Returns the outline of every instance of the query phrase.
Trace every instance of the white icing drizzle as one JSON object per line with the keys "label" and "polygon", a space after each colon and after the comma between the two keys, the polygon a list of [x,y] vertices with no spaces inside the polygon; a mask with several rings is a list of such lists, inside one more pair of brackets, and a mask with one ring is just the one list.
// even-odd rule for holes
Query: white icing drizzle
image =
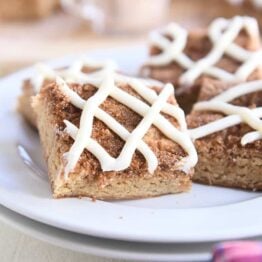
{"label": "white icing drizzle", "polygon": [[262,139],[262,133],[258,131],[253,131],[255,132],[250,132],[243,136],[241,142],[241,143],[244,147],[246,144],[256,142],[254,141]]}
{"label": "white icing drizzle", "polygon": [[[254,18],[237,16],[229,20],[222,18],[218,18],[213,21],[209,27],[208,32],[208,36],[213,44],[213,47],[209,53],[203,58],[197,61],[193,61],[183,53],[187,42],[187,37],[188,33],[185,29],[174,23],[170,24],[160,32],[153,32],[151,39],[152,45],[162,49],[160,54],[150,56],[144,65],[160,66],[169,64],[173,62],[177,63],[186,70],[179,78],[179,83],[183,86],[192,85],[198,77],[199,77],[203,74],[229,82],[240,81],[245,81],[248,77],[258,66],[262,64],[262,51],[249,51],[234,43],[234,41],[242,29],[245,29],[248,34],[252,37],[259,39],[259,31],[257,22]],[[242,64],[233,74],[222,69],[215,66],[223,56],[224,54],[242,63]],[[165,35],[169,35],[172,39],[172,40],[167,39]]]}
{"label": "white icing drizzle", "polygon": [[[111,169],[113,165],[114,160],[96,141],[91,138],[88,139],[86,143],[85,148],[89,151],[99,159],[101,164],[102,170],[107,171]],[[125,141],[130,134],[128,130],[126,129],[120,124],[110,115],[98,107],[95,113],[95,117],[106,124],[112,131],[119,135],[121,139]],[[76,107],[80,109],[84,109],[85,101],[77,93],[73,92],[63,80],[57,77],[57,81],[63,93],[68,97],[70,97],[70,102]],[[157,167],[158,163],[156,157],[149,147],[142,141],[138,145],[137,149],[142,153],[149,164],[148,169],[152,172]],[[71,123],[65,119],[66,131],[74,140],[79,129]],[[92,144],[88,142],[92,142]]]}
{"label": "white icing drizzle", "polygon": [[95,111],[98,106],[104,102],[114,87],[114,81],[110,76],[108,72],[106,72],[105,76],[97,92],[90,98],[86,101],[82,110],[82,114],[80,120],[80,127],[75,137],[75,141],[67,154],[67,164],[65,168],[65,172],[66,176],[71,170],[73,170],[80,157],[81,154],[85,147],[85,141],[90,139],[92,131],[92,127],[94,118]]}
{"label": "white icing drizzle", "polygon": [[[158,165],[158,161],[154,153],[142,139],[147,132],[151,125],[155,125],[160,131],[170,139],[180,145],[188,155],[181,160],[177,168],[187,173],[197,162],[197,153],[187,130],[184,113],[178,106],[166,103],[170,96],[174,93],[174,89],[172,85],[168,84],[163,87],[159,95],[153,90],[148,88],[144,82],[134,78],[122,76],[107,68],[100,76],[101,79],[94,84],[91,77],[89,80],[86,76],[85,82],[94,85],[98,90],[94,95],[86,101],[81,98],[78,94],[74,92],[62,78],[57,77],[56,81],[59,87],[73,105],[83,110],[80,120],[80,125],[79,129],[71,123],[65,120],[66,127],[65,131],[75,140],[72,147],[64,156],[66,160],[66,166],[64,171],[66,179],[70,172],[72,172],[84,149],[85,148],[95,156],[99,161],[103,171],[118,171],[126,169],[130,166],[135,150],[139,150],[145,158],[148,164],[148,169],[150,173],[154,172]],[[91,138],[92,126],[94,117],[100,120],[122,139],[126,142],[119,156],[116,158],[111,157],[95,140]],[[109,96],[131,109],[138,114],[143,117],[141,121],[131,133],[127,130],[111,116],[98,107]],[[116,86],[118,81],[124,81],[148,102],[153,106],[150,106]],[[181,124],[180,130],[168,121],[164,116],[160,114],[161,111],[176,118]]]}
{"label": "white icing drizzle", "polygon": [[[114,70],[118,68],[115,62],[111,60],[100,61],[96,61],[91,59],[81,59],[83,60],[78,60],[74,62],[71,66],[65,69],[61,69],[55,70],[48,66],[42,63],[35,64],[35,68],[37,73],[33,78],[32,76],[31,82],[33,85],[35,93],[38,93],[43,84],[44,80],[55,80],[57,75],[61,77],[68,82],[74,82],[76,79],[78,83],[82,80],[88,77],[92,77],[94,82],[99,75],[103,73],[103,70],[110,69]],[[82,70],[85,67],[94,69],[98,69],[91,73],[83,73]]]}
{"label": "white icing drizzle", "polygon": [[227,103],[241,96],[255,92],[262,91],[262,80],[258,80],[238,85],[223,92],[217,96],[208,101],[199,102],[195,104],[193,109],[196,111],[210,111],[219,112],[229,116],[225,117],[196,128],[190,130],[190,134],[193,139],[198,139],[227,128],[238,124],[242,122],[245,123],[255,130],[244,135],[241,140],[241,143],[243,146],[249,143],[251,143],[262,138],[262,120],[259,118],[262,118],[262,106],[254,109],[250,109],[246,107],[238,106]]}

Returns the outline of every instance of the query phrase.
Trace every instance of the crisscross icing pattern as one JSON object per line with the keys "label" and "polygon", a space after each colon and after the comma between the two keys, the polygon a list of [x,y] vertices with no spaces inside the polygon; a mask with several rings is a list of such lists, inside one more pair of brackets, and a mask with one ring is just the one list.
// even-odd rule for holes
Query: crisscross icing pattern
{"label": "crisscross icing pattern", "polygon": [[[167,102],[170,96],[174,93],[173,85],[169,84],[163,86],[159,95],[153,90],[149,88],[144,81],[139,79],[123,76],[117,73],[111,68],[107,68],[97,77],[85,75],[85,79],[81,79],[80,83],[91,84],[99,90],[94,95],[85,101],[75,92],[71,89],[66,81],[59,76],[55,77],[58,86],[62,92],[70,101],[74,106],[82,110],[80,121],[79,129],[67,120],[64,121],[66,126],[65,131],[75,140],[69,151],[64,156],[66,161],[66,165],[64,171],[65,178],[73,171],[84,149],[86,149],[94,155],[99,161],[103,171],[120,171],[129,167],[135,150],[140,151],[147,161],[149,173],[153,173],[156,169],[158,165],[158,160],[154,153],[150,148],[142,139],[152,125],[156,126],[164,135],[181,146],[188,155],[182,159],[178,164],[178,169],[188,173],[193,166],[197,163],[197,154],[187,129],[184,113],[177,105],[173,105]],[[100,144],[91,137],[93,121],[95,117],[105,124],[125,142],[125,144],[120,154],[117,158],[113,158]],[[102,110],[99,106],[106,100],[108,95],[131,109],[142,117],[141,121],[134,130],[130,132],[109,114]],[[152,106],[133,96],[118,87],[117,83],[125,82],[132,88],[146,101]],[[179,130],[161,114],[161,111],[177,119],[180,126]],[[79,82],[74,77],[74,83]]]}
{"label": "crisscross icing pattern", "polygon": [[[99,62],[88,59],[83,60],[77,60],[73,62],[71,66],[65,69],[55,70],[48,66],[44,64],[40,63],[35,66],[37,73],[31,80],[35,93],[38,93],[43,85],[43,84],[46,79],[51,80],[55,80],[57,76],[61,77],[64,80],[69,83],[91,84],[97,87],[101,82],[101,78],[104,74],[106,70],[112,70],[114,71],[118,68],[115,62],[111,60],[101,61]],[[152,103],[157,97],[156,93],[148,88],[145,89],[144,86],[148,87],[153,86],[160,88],[164,87],[162,83],[156,80],[131,77],[114,72],[115,81],[120,83],[135,82],[133,87],[137,92],[138,88],[142,93],[142,97],[147,97],[147,102]],[[167,103],[164,107],[162,111],[165,113],[176,117],[181,129],[185,131],[187,127],[183,110],[177,106],[174,107]],[[84,67],[95,70],[90,73],[85,73],[82,71]]]}
{"label": "crisscross icing pattern", "polygon": [[[150,56],[144,65],[160,66],[169,64],[176,61],[186,71],[179,77],[179,83],[183,86],[188,86],[193,84],[197,78],[203,74],[229,82],[241,81],[245,81],[248,77],[258,66],[262,64],[262,50],[254,51],[249,51],[234,43],[234,40],[244,28],[248,35],[257,40],[259,39],[259,31],[257,22],[254,18],[248,17],[241,17],[237,16],[229,20],[222,18],[215,19],[208,28],[208,36],[213,45],[213,47],[207,55],[198,61],[194,61],[186,55],[183,51],[186,48],[188,32],[183,28],[177,24],[173,23],[170,24],[160,32],[153,32],[151,39],[152,45],[157,47],[161,50],[160,54]],[[215,66],[224,55],[226,55],[243,64],[233,73],[228,72],[221,68]],[[167,39],[166,35],[170,36],[172,40]]]}
{"label": "crisscross icing pattern", "polygon": [[223,118],[191,130],[190,131],[191,137],[194,139],[198,139],[232,126],[239,124],[242,122],[245,123],[256,131],[249,132],[242,137],[241,142],[243,146],[249,143],[251,143],[257,140],[262,139],[262,120],[259,118],[262,118],[262,107],[258,107],[254,109],[229,104],[229,102],[237,98],[250,93],[262,91],[262,80],[258,80],[238,85],[221,93],[221,94],[215,97],[208,101],[199,102],[194,105],[194,110],[199,111],[211,111],[220,112],[228,116]]}

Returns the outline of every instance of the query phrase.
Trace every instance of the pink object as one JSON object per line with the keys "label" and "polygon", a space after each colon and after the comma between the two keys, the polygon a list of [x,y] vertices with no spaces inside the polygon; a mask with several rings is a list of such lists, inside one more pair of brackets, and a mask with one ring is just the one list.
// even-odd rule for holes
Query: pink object
{"label": "pink object", "polygon": [[226,242],[219,244],[214,247],[213,254],[213,261],[216,262],[262,262],[262,243],[260,242],[244,241],[233,241],[231,242]]}

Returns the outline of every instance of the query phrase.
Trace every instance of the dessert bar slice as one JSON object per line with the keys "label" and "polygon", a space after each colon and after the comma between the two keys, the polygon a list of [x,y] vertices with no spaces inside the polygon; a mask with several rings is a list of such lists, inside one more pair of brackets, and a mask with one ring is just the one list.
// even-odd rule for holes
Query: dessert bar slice
{"label": "dessert bar slice", "polygon": [[206,79],[203,83],[200,93],[199,102],[195,104],[192,112],[187,118],[187,120],[192,138],[195,140],[195,144],[199,157],[199,161],[195,168],[194,181],[206,184],[240,188],[251,190],[262,190],[262,119],[262,80],[248,82],[234,86],[228,85],[221,81]]}
{"label": "dessert bar slice", "polygon": [[128,199],[149,197],[190,190],[193,168],[197,161],[197,155],[193,144],[187,131],[186,123],[183,111],[179,107],[176,102],[172,85],[158,86],[150,86],[149,82],[121,75],[110,69],[102,70],[99,75],[82,77],[78,73],[73,77],[74,81],[67,82],[57,76],[56,81],[42,87],[39,93],[33,100],[33,105],[37,118],[37,123],[46,160],[54,198],[87,196],[99,199]]}
{"label": "dessert bar slice", "polygon": [[261,78],[261,67],[262,55],[258,25],[255,19],[248,17],[241,17],[237,16],[231,19],[218,18],[214,20],[206,30],[195,30],[189,32],[177,24],[172,23],[161,30],[152,34],[150,54],[141,71],[143,75],[165,82],[169,82],[173,83],[176,89],[176,96],[179,104],[187,112],[189,112],[193,104],[197,99],[201,82],[204,77],[221,80],[228,83],[240,82],[254,79]]}

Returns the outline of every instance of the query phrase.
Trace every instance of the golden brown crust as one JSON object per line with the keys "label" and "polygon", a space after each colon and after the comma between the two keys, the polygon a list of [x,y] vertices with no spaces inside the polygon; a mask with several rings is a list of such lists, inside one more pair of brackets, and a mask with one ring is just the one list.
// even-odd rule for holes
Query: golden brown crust
{"label": "golden brown crust", "polygon": [[[261,171],[262,165],[262,159],[261,155],[262,149],[262,140],[258,140],[243,147],[240,142],[243,135],[252,130],[247,124],[240,124],[235,126],[234,126],[212,134],[195,141],[195,145],[199,156],[199,161],[195,169],[195,172],[193,180],[197,182],[223,186],[227,186],[255,190],[262,190],[262,175]],[[208,79],[205,79],[204,83],[201,89],[199,99],[202,100],[208,100],[225,90],[230,89],[230,86],[220,81]],[[216,120],[222,118],[224,114],[208,112],[193,111],[187,118],[188,128],[195,128]],[[250,107],[250,108],[261,107],[262,105],[262,92],[256,92],[242,97],[233,101],[232,104]]]}
{"label": "golden brown crust", "polygon": [[[40,136],[48,164],[50,178],[52,182],[53,193],[55,197],[73,196],[90,196],[102,199],[137,198],[179,192],[189,189],[190,185],[190,177],[177,170],[177,165],[179,161],[185,154],[182,148],[177,144],[172,142],[168,139],[155,127],[151,127],[143,139],[157,155],[159,165],[153,176],[147,172],[147,164],[144,158],[140,153],[136,151],[133,157],[132,162],[129,168],[121,172],[102,172],[99,162],[93,155],[86,150],[83,152],[74,172],[70,173],[68,182],[56,178],[63,160],[63,154],[69,150],[74,141],[63,131],[65,126],[62,120],[67,119],[79,127],[79,123],[81,111],[73,106],[61,92],[54,82],[52,84],[43,87],[40,93],[34,100],[34,108],[37,114]],[[102,109],[112,116],[130,131],[132,131],[142,118],[134,112],[110,97],[101,106]],[[94,120],[92,137],[96,140],[114,157],[118,156],[123,146],[123,141],[99,120]],[[85,99],[94,94],[96,88],[90,85],[80,86],[82,85],[74,84],[70,87]],[[141,99],[128,85],[121,85],[121,88]],[[177,123],[174,119],[168,118],[175,126]]]}
{"label": "golden brown crust", "polygon": [[[196,102],[200,88],[202,84],[203,78],[210,77],[204,75],[197,79],[193,86],[186,87],[182,87],[178,82],[179,78],[185,71],[180,65],[175,62],[171,62],[173,63],[163,66],[145,66],[141,69],[142,75],[146,75],[151,78],[156,79],[165,83],[169,82],[173,83],[176,89],[176,97],[180,106],[188,113],[190,110],[194,102]],[[210,52],[212,45],[207,35],[206,30],[197,30],[189,32],[188,39],[186,46],[183,52],[190,58],[194,61],[196,61],[206,56]],[[235,42],[239,45],[248,50],[254,51],[260,48],[260,40],[256,38],[253,38],[246,33],[245,31],[241,31],[240,35],[236,38]],[[235,72],[236,70],[241,64],[233,59],[225,55],[215,66],[226,70],[231,73]],[[262,77],[262,67],[253,72],[250,76],[248,80],[257,79]],[[154,46],[151,46],[150,51],[150,55],[157,54],[161,53],[161,50]]]}

